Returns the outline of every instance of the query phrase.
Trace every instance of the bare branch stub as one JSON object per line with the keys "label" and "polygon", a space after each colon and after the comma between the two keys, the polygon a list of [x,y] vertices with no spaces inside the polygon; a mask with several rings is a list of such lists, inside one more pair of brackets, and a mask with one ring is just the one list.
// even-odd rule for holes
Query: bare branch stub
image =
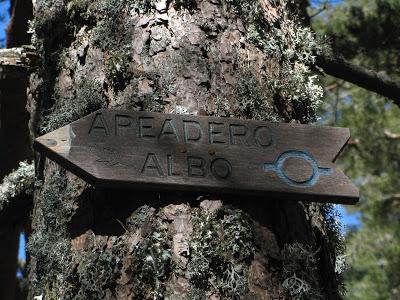
{"label": "bare branch stub", "polygon": [[38,56],[34,47],[30,46],[20,46],[22,47],[8,48],[4,49],[0,49],[0,66],[8,67],[30,68],[36,65],[38,60]]}
{"label": "bare branch stub", "polygon": [[400,140],[400,133],[396,133],[389,131],[391,130],[385,129],[384,132],[385,137],[390,140]]}
{"label": "bare branch stub", "polygon": [[389,77],[382,73],[367,69],[349,62],[340,57],[332,55],[319,55],[317,58],[317,65],[323,69],[327,74],[344,80],[381,95],[390,99],[397,105],[400,106],[400,82],[390,79]]}

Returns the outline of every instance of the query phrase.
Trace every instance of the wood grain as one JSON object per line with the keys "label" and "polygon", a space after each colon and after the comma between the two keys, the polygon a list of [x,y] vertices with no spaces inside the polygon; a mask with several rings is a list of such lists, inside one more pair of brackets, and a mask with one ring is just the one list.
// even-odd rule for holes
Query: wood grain
{"label": "wood grain", "polygon": [[180,190],[208,192],[259,195],[266,198],[279,196],[288,199],[323,202],[356,203],[359,197],[358,191],[349,180],[333,163],[350,137],[349,129],[318,126],[263,122],[250,120],[141,112],[110,110],[100,110],[68,125],[36,139],[34,148],[92,184],[104,187],[133,188],[159,190]]}

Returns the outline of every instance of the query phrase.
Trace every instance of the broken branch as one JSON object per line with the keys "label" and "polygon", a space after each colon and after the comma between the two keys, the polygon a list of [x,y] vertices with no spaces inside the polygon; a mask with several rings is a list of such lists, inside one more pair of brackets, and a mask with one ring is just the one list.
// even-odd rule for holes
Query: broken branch
{"label": "broken branch", "polygon": [[28,68],[32,67],[36,65],[38,56],[36,52],[34,47],[30,46],[22,46],[20,47],[12,48],[0,49],[0,66],[8,66],[15,67]]}

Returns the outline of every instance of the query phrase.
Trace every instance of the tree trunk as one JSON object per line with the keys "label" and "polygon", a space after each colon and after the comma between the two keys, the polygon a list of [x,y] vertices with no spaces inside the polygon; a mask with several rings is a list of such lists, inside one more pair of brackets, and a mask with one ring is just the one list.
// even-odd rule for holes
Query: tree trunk
{"label": "tree trunk", "polygon": [[[29,133],[27,124],[29,117],[25,107],[27,102],[26,91],[29,75],[25,70],[8,66],[0,66],[0,185],[5,176],[18,167],[19,161],[23,160],[32,159],[32,152],[29,146]],[[17,299],[19,289],[16,276],[17,266],[18,243],[20,232],[25,230],[25,226],[29,217],[30,203],[32,203],[28,197],[25,197],[7,205],[7,209],[0,209],[0,299],[9,300]],[[32,15],[32,5],[29,1],[23,0],[17,1],[10,1],[10,21],[7,31],[7,47],[16,47],[25,44],[29,44],[30,39],[27,33],[27,21]],[[4,203],[0,203],[0,207],[2,207]]]}
{"label": "tree trunk", "polygon": [[[328,206],[272,199],[268,194],[261,198],[222,196],[172,192],[116,190],[103,190],[90,186],[47,159],[37,157],[38,175],[41,185],[34,194],[33,233],[29,239],[31,296],[43,295],[46,299],[262,299],[337,299],[339,282],[334,270],[336,251],[341,246],[337,242],[336,228]],[[314,62],[313,54],[318,44],[310,31],[296,22],[296,10],[284,1],[254,0],[201,0],[149,1],[101,0],[96,1],[74,0],[68,2],[40,0],[36,2],[33,39],[42,59],[42,65],[31,75],[29,92],[30,128],[32,137],[55,129],[102,107],[222,116],[305,123],[314,120],[321,91],[307,67]]]}

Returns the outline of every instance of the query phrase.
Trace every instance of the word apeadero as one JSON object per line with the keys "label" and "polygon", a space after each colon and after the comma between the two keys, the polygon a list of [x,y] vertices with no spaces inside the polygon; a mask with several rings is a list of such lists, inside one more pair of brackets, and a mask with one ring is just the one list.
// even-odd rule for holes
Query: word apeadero
{"label": "word apeadero", "polygon": [[[203,118],[181,115],[153,114],[151,115],[141,112],[126,114],[105,114],[99,113],[95,114],[89,128],[89,135],[101,136],[114,139],[122,138],[124,144],[135,141],[141,141],[148,145],[153,144],[155,151],[157,146],[150,142],[170,143],[174,145],[195,144],[222,145],[235,145],[249,147],[258,147],[265,148],[271,146],[272,142],[271,131],[266,125],[246,124],[240,123],[240,120],[227,120]],[[229,178],[232,172],[232,164],[226,159],[218,155],[214,156],[215,148],[207,149],[204,154],[194,156],[185,146],[183,152],[173,154],[173,148],[163,154],[158,151],[147,152],[142,162],[141,174],[152,176],[171,176],[206,177],[210,176],[220,179]]]}
{"label": "word apeadero", "polygon": [[96,134],[101,134],[105,136],[123,137],[126,138],[130,137],[142,139],[182,143],[222,144],[265,148],[271,146],[272,142],[271,130],[267,125],[242,124],[235,120],[221,121],[221,118],[212,121],[196,117],[196,121],[189,116],[177,115],[159,114],[155,117],[153,116],[129,114],[108,114],[107,117],[101,113],[96,113],[88,131],[89,135]]}
{"label": "word apeadero", "polygon": [[265,197],[266,201],[270,198],[281,196],[285,199],[345,203],[355,203],[360,195],[351,182],[333,163],[350,137],[349,129],[307,125],[264,122],[260,121],[202,116],[182,115],[102,109],[49,133],[35,139],[33,148],[93,185],[106,188],[124,188],[181,191],[198,191],[237,194],[259,195],[264,196],[271,192],[271,197]]}

